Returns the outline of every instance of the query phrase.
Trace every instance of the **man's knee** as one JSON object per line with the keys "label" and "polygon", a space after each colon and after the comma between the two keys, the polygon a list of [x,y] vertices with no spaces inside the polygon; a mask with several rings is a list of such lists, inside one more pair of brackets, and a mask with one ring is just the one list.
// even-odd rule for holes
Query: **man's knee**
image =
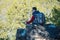
{"label": "man's knee", "polygon": [[28,24],[27,23],[26,28],[28,28],[32,27],[32,24]]}

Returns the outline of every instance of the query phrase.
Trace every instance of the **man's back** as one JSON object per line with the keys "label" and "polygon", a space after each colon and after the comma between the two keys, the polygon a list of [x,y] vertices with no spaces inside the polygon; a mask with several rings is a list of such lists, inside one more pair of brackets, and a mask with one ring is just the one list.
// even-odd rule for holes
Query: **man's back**
{"label": "man's back", "polygon": [[25,23],[29,24],[31,23],[34,24],[38,24],[43,25],[45,22],[45,15],[42,13],[38,11],[36,7],[33,7],[32,10],[32,16],[30,20]]}
{"label": "man's back", "polygon": [[33,11],[34,21],[31,23],[36,24],[41,24],[45,23],[45,15],[44,14],[39,12],[40,11],[35,11],[34,13]]}

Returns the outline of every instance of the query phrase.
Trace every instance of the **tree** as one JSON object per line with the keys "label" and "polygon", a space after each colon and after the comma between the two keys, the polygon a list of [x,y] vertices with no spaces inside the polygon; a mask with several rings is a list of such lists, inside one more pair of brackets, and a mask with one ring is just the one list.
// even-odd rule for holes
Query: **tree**
{"label": "tree", "polygon": [[60,2],[60,0],[56,0],[59,2]]}
{"label": "tree", "polygon": [[54,7],[52,10],[52,18],[49,19],[58,26],[60,26],[60,8],[58,8],[58,9]]}

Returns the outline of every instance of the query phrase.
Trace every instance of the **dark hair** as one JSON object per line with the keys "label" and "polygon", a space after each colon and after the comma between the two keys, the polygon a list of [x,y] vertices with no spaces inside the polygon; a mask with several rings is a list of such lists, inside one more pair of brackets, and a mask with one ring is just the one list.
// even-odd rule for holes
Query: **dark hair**
{"label": "dark hair", "polygon": [[33,10],[37,10],[37,8],[36,7],[32,7]]}

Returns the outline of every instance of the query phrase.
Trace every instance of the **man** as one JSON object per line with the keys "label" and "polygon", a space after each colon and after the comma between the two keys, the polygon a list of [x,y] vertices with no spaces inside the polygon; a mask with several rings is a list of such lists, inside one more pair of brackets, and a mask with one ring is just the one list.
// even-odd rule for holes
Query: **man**
{"label": "man", "polygon": [[38,11],[36,7],[33,7],[32,10],[32,16],[30,20],[25,23],[30,24],[31,22],[34,26],[34,24],[38,25],[39,24],[43,26],[45,23],[45,15],[42,13]]}
{"label": "man", "polygon": [[[45,15],[42,13],[38,11],[36,7],[33,7],[32,10],[32,16],[30,20],[25,23],[27,24],[26,27],[29,34],[32,30],[36,29],[35,25],[39,25],[43,26],[45,23]],[[30,24],[31,23],[33,24]],[[33,33],[34,35],[34,32]]]}

